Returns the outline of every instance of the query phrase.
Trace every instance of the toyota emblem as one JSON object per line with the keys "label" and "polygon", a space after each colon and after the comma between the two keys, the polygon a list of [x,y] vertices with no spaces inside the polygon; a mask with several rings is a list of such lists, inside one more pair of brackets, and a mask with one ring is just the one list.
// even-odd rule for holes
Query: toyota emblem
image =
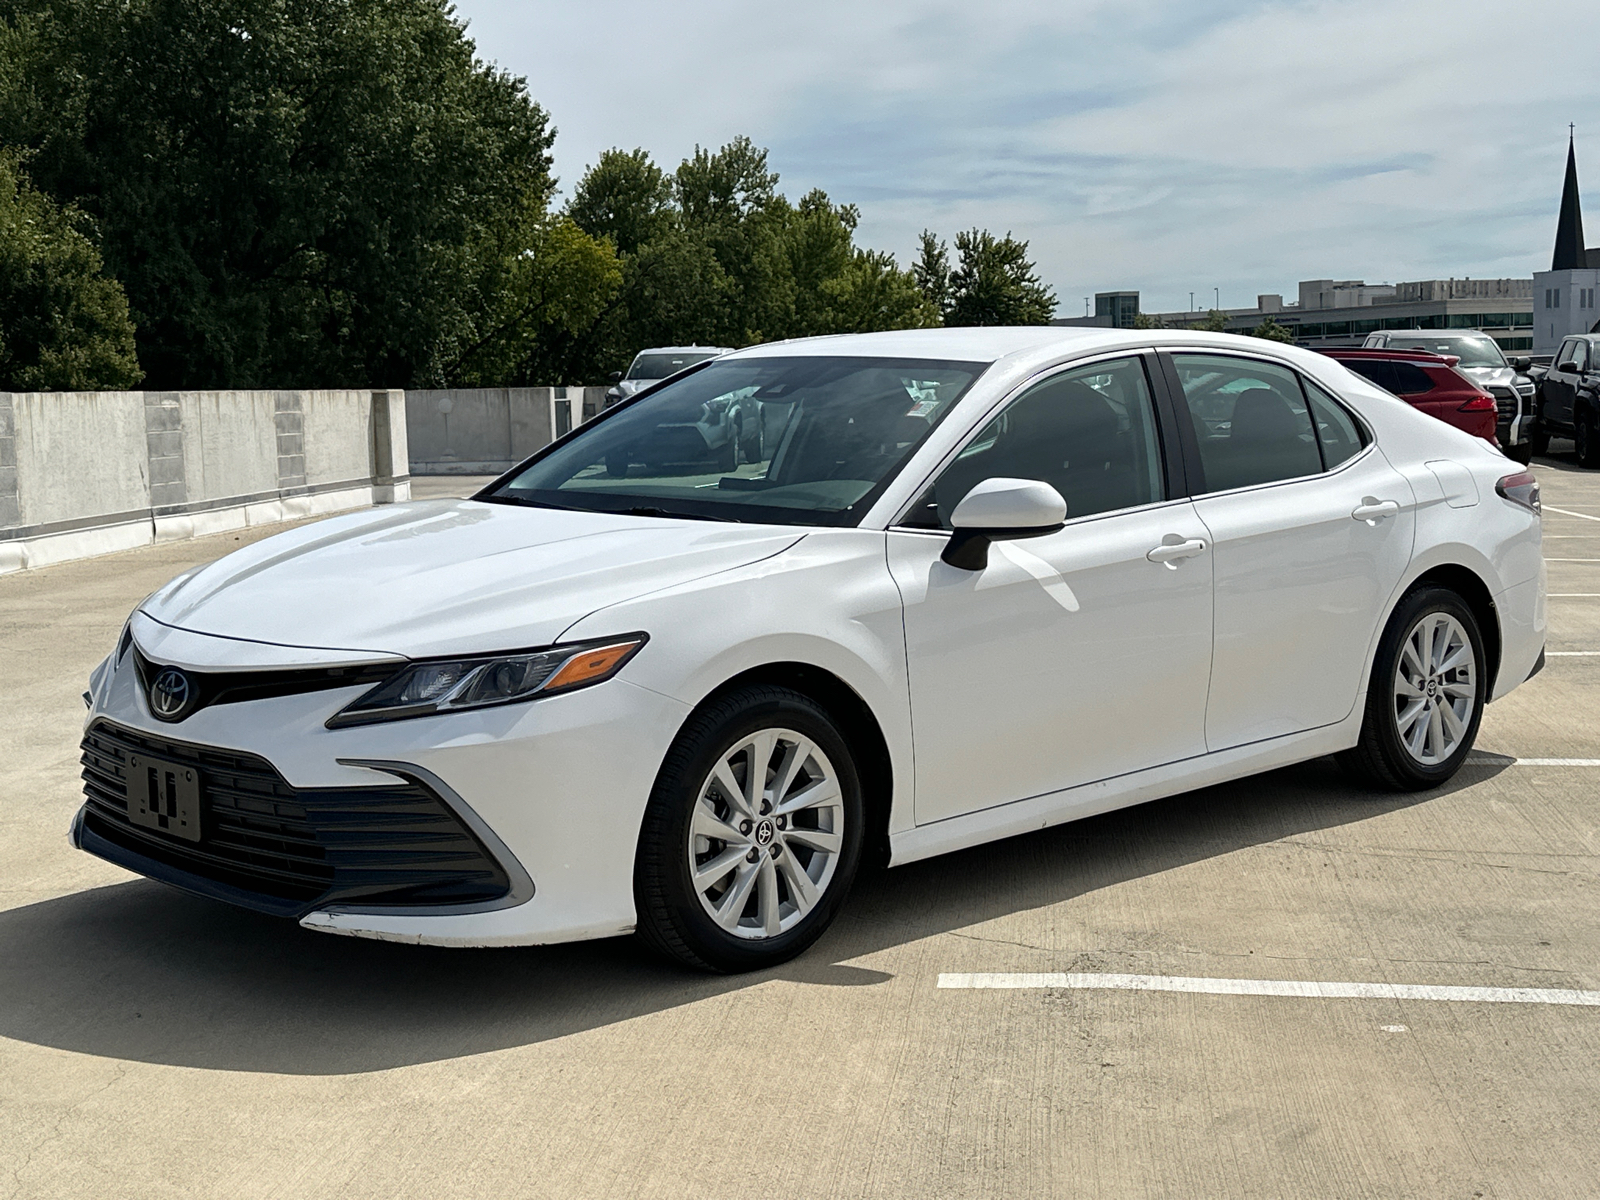
{"label": "toyota emblem", "polygon": [[149,703],[154,716],[165,721],[177,721],[182,719],[191,709],[196,690],[191,680],[182,670],[174,667],[165,667],[156,676],[149,688]]}

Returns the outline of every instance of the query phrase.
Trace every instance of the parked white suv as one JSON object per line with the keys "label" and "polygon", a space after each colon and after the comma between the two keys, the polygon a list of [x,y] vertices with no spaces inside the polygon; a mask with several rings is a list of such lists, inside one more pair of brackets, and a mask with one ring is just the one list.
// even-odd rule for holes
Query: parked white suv
{"label": "parked white suv", "polygon": [[627,371],[613,376],[613,386],[607,390],[605,407],[610,407],[646,388],[690,366],[728,353],[730,349],[723,347],[688,346],[652,348],[642,350],[636,355]]}

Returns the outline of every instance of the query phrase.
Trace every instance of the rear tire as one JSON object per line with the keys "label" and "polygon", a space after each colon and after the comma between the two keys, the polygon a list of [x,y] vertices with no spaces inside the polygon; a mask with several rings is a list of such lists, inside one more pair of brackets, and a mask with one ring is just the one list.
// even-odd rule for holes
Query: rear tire
{"label": "rear tire", "polygon": [[652,950],[695,968],[727,973],[763,969],[786,961],[805,951],[831,923],[848,893],[858,868],[864,829],[864,807],[859,779],[846,741],[830,716],[811,698],[783,687],[756,685],[734,690],[693,714],[670,749],[658,775],[641,827],[634,874],[638,937]]}
{"label": "rear tire", "polygon": [[1486,696],[1487,663],[1477,620],[1461,597],[1447,588],[1426,586],[1405,595],[1389,621],[1376,656],[1358,745],[1338,755],[1339,762],[1364,782],[1386,790],[1415,791],[1442,786],[1457,772],[1474,744]]}
{"label": "rear tire", "polygon": [[1520,465],[1526,466],[1530,464],[1533,454],[1532,443],[1526,441],[1520,444],[1508,447],[1504,449],[1506,457]]}
{"label": "rear tire", "polygon": [[1574,448],[1579,465],[1588,468],[1600,467],[1600,440],[1595,427],[1595,416],[1593,412],[1586,412],[1578,415],[1574,424]]}

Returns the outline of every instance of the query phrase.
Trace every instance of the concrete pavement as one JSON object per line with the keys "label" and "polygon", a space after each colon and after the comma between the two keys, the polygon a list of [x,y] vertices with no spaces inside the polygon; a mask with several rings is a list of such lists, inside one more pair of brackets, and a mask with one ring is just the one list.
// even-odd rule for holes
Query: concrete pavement
{"label": "concrete pavement", "polygon": [[[546,949],[456,952],[337,939],[182,895],[70,850],[64,830],[79,801],[77,746],[83,680],[137,600],[179,570],[239,545],[249,534],[147,549],[0,578],[0,753],[0,1197],[571,1197],[636,1196],[1557,1197],[1594,1195],[1600,1163],[1600,1008],[1098,991],[951,991],[936,987],[940,972],[1049,971],[1510,987],[1600,988],[1600,768],[1520,766],[1513,758],[1600,758],[1600,657],[1554,656],[1543,674],[1487,711],[1476,761],[1439,792],[1402,796],[1363,793],[1325,760],[864,878],[834,930],[795,964],[757,976],[703,979],[655,962],[626,939]],[[1577,470],[1568,454],[1540,462],[1551,570],[1551,650],[1600,652],[1600,474]]]}

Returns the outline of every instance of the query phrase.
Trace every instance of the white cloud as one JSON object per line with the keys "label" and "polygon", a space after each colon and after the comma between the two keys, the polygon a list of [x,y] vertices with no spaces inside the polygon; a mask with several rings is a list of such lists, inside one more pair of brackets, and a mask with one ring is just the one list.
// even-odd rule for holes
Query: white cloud
{"label": "white cloud", "polygon": [[1243,306],[1259,291],[1292,291],[1299,278],[1524,275],[1545,265],[1552,243],[1567,120],[1579,122],[1580,169],[1600,179],[1600,80],[1590,71],[1553,69],[1565,47],[1591,47],[1600,33],[1600,10],[1581,0],[1507,6],[1482,0],[1257,0],[1253,3],[1076,0],[1065,2],[749,4],[728,0],[536,2],[465,0],[459,5],[484,56],[523,76],[558,124],[557,169],[570,184],[605,147],[642,145],[669,167],[697,145],[718,145],[743,132],[768,148],[791,196],[817,185],[863,209],[862,240],[906,256],[925,225],[946,233],[974,224],[1026,236],[1068,314],[1093,290],[1139,287],[1147,310],[1187,307],[1189,290]]}

